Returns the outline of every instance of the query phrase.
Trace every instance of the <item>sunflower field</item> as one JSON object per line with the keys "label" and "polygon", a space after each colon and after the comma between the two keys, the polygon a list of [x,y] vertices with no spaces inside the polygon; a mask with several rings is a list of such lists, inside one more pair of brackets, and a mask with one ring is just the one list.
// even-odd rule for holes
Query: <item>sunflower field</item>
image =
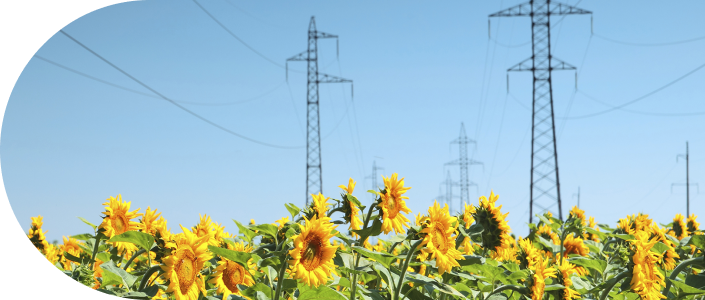
{"label": "sunflower field", "polygon": [[512,235],[495,193],[464,207],[462,214],[451,216],[447,207],[435,203],[425,212],[414,215],[406,205],[404,179],[394,174],[384,180],[384,188],[373,192],[377,200],[367,208],[353,194],[355,183],[351,178],[337,200],[314,194],[312,204],[301,209],[292,204],[285,204],[290,216],[285,216],[273,224],[236,223],[238,234],[229,234],[222,225],[203,215],[196,226],[173,232],[167,228],[167,220],[149,207],[142,213],[130,210],[130,202],[124,202],[120,195],[106,199],[103,221],[98,226],[81,219],[92,228],[92,232],[63,238],[63,245],[48,244],[44,236],[41,216],[33,218],[28,237],[38,250],[64,274],[97,291],[124,298],[140,299],[211,300],[258,299],[341,299],[388,300],[411,299],[473,299],[488,300],[549,299],[560,300],[583,299],[705,299],[705,236],[694,216],[676,215],[671,224],[659,225],[645,214],[629,215],[613,225],[599,224],[575,206],[564,223],[548,213],[540,216],[538,224],[529,224],[530,233],[524,238]]}

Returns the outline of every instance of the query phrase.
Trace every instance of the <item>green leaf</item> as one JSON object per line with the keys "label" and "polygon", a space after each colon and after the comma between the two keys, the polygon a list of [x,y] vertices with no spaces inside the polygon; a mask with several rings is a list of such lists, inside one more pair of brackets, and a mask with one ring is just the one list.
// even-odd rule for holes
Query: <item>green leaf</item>
{"label": "green leaf", "polygon": [[656,253],[660,255],[669,250],[670,248],[670,247],[661,242],[658,242],[650,249],[651,251]]}
{"label": "green leaf", "polygon": [[673,285],[677,287],[686,294],[701,294],[699,295],[705,294],[705,290],[702,290],[691,286],[683,282],[682,282],[675,280],[668,279]]}
{"label": "green leaf", "polygon": [[481,256],[473,255],[463,255],[464,260],[457,260],[458,264],[462,267],[462,266],[478,264],[484,264],[485,262],[485,258]]}
{"label": "green leaf", "polygon": [[397,259],[397,257],[386,253],[382,253],[369,250],[365,248],[357,246],[355,246],[352,248],[362,255],[370,259],[372,259],[382,264],[387,268],[389,268],[392,262]]}
{"label": "green leaf", "polygon": [[83,262],[81,259],[81,258],[75,256],[67,252],[65,252],[64,251],[63,256],[69,260],[76,262],[80,264],[84,263]]}
{"label": "green leaf", "polygon": [[695,235],[690,237],[690,241],[688,241],[688,245],[693,245],[698,248],[705,252],[705,235]]}
{"label": "green leaf", "polygon": [[247,242],[251,242],[252,240],[256,235],[256,233],[246,227],[236,220],[233,219],[233,220],[236,224],[237,225],[239,230],[239,234],[243,234],[247,241]]}
{"label": "green leaf", "polygon": [[685,283],[690,286],[700,289],[705,289],[705,274],[700,274],[696,275],[690,275],[686,276]]}
{"label": "green leaf", "polygon": [[124,270],[116,266],[113,261],[109,261],[99,265],[103,270],[103,278],[102,287],[109,285],[115,285],[122,284],[127,287],[132,287],[137,279],[138,277],[128,273]]}
{"label": "green leaf", "polygon": [[609,234],[610,236],[618,238],[626,241],[630,240],[634,240],[636,238],[632,235],[628,234]]}
{"label": "green leaf", "polygon": [[149,251],[154,242],[154,237],[146,233],[135,231],[128,231],[118,235],[117,235],[109,239],[108,242],[129,242],[134,244],[147,251]]}
{"label": "green leaf", "polygon": [[288,211],[292,217],[292,220],[296,218],[294,217],[299,214],[300,210],[301,209],[291,203],[286,203],[285,205]]}
{"label": "green leaf", "polygon": [[248,297],[251,298],[256,298],[256,292],[260,292],[267,296],[269,295],[273,295],[273,290],[268,286],[262,283],[258,283],[242,291],[243,295]]}
{"label": "green leaf", "polygon": [[101,252],[96,255],[96,259],[102,261],[102,262],[106,262],[110,261],[110,257],[111,257],[110,253],[105,252]]}
{"label": "green leaf", "polygon": [[560,284],[552,284],[550,285],[546,285],[544,291],[546,292],[556,290],[566,289],[564,288],[566,287]]}
{"label": "green leaf", "polygon": [[360,241],[364,241],[370,236],[378,236],[381,232],[382,222],[378,219],[374,219],[372,226],[359,230],[353,230],[353,232],[357,233],[360,237]]}
{"label": "green leaf", "polygon": [[607,266],[607,262],[603,260],[595,259],[591,259],[581,258],[575,257],[577,258],[573,258],[569,259],[569,262],[573,264],[589,268],[596,270],[602,275],[604,271]]}
{"label": "green leaf", "polygon": [[278,229],[277,226],[275,226],[271,224],[261,224],[254,226],[250,227],[251,230],[255,230],[261,232],[259,233],[264,233],[272,237],[276,237]]}
{"label": "green leaf", "polygon": [[[468,229],[464,231],[467,236],[472,237],[472,236],[481,234],[484,230],[484,228],[481,224],[477,223],[472,225],[468,228]],[[462,227],[461,230],[462,231],[463,231]]]}
{"label": "green leaf", "polygon": [[603,244],[595,242],[591,240],[585,240],[584,243],[588,248],[590,252],[596,253],[600,253],[601,252],[603,248]]}
{"label": "green leaf", "polygon": [[254,258],[252,262],[257,263],[261,258],[255,254],[250,253],[231,250],[209,245],[208,250],[215,254],[234,262],[238,263],[242,266],[247,270],[249,269],[248,265],[248,261],[250,258]]}
{"label": "green leaf", "polygon": [[153,298],[151,297],[145,293],[141,292],[131,291],[121,296],[122,298],[135,299],[148,300]]}
{"label": "green leaf", "polygon": [[85,219],[81,217],[77,217],[86,224],[92,227],[95,232],[96,229],[98,227]]}
{"label": "green leaf", "polygon": [[600,241],[605,241],[603,240],[607,239],[607,235],[605,233],[601,232],[589,227],[585,227],[584,229],[589,233],[596,235],[599,237]]}
{"label": "green leaf", "polygon": [[86,233],[82,234],[80,234],[72,236],[70,237],[73,238],[74,238],[78,240],[85,241],[89,240],[93,238],[94,238],[93,235]]}
{"label": "green leaf", "polygon": [[325,285],[322,285],[317,288],[312,288],[307,290],[300,294],[297,300],[348,300],[345,296],[337,291]]}

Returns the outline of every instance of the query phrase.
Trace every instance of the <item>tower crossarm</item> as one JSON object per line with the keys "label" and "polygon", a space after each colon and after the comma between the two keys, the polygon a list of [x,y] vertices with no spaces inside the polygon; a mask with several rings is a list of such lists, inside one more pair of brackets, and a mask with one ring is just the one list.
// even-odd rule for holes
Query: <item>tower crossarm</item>
{"label": "tower crossarm", "polygon": [[592,14],[592,12],[590,11],[579,8],[569,5],[558,2],[550,2],[549,5],[549,14],[554,15],[558,15],[581,14]]}
{"label": "tower crossarm", "polygon": [[[528,16],[532,16],[532,1],[523,3],[500,11],[489,15],[489,17],[505,17]],[[592,12],[587,10],[581,9],[574,6],[569,5],[558,2],[549,2],[549,8],[547,14],[550,15],[558,15],[581,14],[592,14]],[[536,12],[536,14],[543,14],[540,12]]]}
{"label": "tower crossarm", "polygon": [[531,2],[526,2],[500,11],[493,14],[489,15],[489,17],[503,17],[524,16],[530,16],[532,12]]}
{"label": "tower crossarm", "polygon": [[338,77],[331,75],[320,73],[319,72],[319,77],[317,83],[344,83],[348,82],[352,83],[353,81],[351,80]]}
{"label": "tower crossarm", "polygon": [[[506,70],[509,72],[532,71],[539,70],[544,71],[549,69],[547,66],[540,65],[535,67],[533,65],[533,57],[530,57]],[[576,67],[557,58],[551,56],[550,61],[550,69],[551,71],[564,70],[577,70]]]}
{"label": "tower crossarm", "polygon": [[307,50],[298,54],[287,59],[286,61],[309,61],[308,55],[309,51]]}
{"label": "tower crossarm", "polygon": [[325,33],[326,32],[317,31],[316,33],[315,31],[316,37],[317,39],[330,38],[338,38],[338,36],[336,35]]}

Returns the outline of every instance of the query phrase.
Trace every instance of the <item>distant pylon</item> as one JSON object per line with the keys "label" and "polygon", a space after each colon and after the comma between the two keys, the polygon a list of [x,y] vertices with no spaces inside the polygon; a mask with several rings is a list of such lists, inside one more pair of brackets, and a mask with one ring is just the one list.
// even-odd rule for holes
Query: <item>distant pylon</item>
{"label": "distant pylon", "polygon": [[317,40],[324,38],[333,38],[338,39],[338,36],[321,32],[316,30],[315,19],[312,15],[310,22],[308,32],[308,50],[287,59],[287,80],[288,78],[288,61],[307,61],[307,138],[306,183],[306,204],[308,204],[312,194],[322,193],[322,174],[321,151],[319,101],[319,83],[337,83],[350,82],[352,85],[352,80],[345,79],[321,73],[318,72],[318,61]]}
{"label": "distant pylon", "polygon": [[558,219],[562,220],[561,199],[557,157],[554,114],[551,78],[551,72],[557,70],[576,70],[576,68],[552,56],[550,48],[550,16],[555,15],[582,14],[591,14],[592,12],[560,3],[555,3],[548,0],[532,0],[526,3],[520,4],[490,15],[488,17],[502,17],[525,16],[531,17],[532,27],[532,56],[507,70],[510,71],[531,71],[533,76],[532,143],[529,221],[531,224],[534,213],[533,209],[535,205],[543,212],[548,211],[557,204]]}
{"label": "distant pylon", "polygon": [[477,144],[474,140],[469,139],[466,135],[464,125],[462,122],[459,138],[452,141],[451,144],[459,144],[459,158],[450,162],[446,163],[446,165],[459,165],[460,169],[460,180],[457,184],[460,188],[460,207],[469,202],[469,187],[473,185],[477,187],[477,184],[469,180],[468,171],[470,165],[477,164],[484,164],[478,161],[468,159],[467,150],[467,144],[470,143]]}
{"label": "distant pylon", "polygon": [[[699,191],[699,187],[697,183],[691,184],[689,181],[689,156],[688,143],[686,140],[686,151],[685,155],[681,154],[680,153],[677,157],[677,162],[679,157],[681,157],[685,158],[686,162],[686,185],[685,183],[686,189],[686,218],[690,215],[689,212],[689,186],[691,185],[695,185],[698,189],[698,193]],[[677,185],[684,185],[681,183],[673,183],[672,186]]]}
{"label": "distant pylon", "polygon": [[[448,204],[450,214],[453,214],[455,212],[453,204],[452,204],[454,199],[459,197],[457,195],[453,195],[453,186],[457,186],[457,183],[452,181],[450,171],[447,171],[447,175],[446,178],[441,184],[445,185],[445,194],[442,198],[444,202]],[[461,208],[462,210],[462,205]]]}
{"label": "distant pylon", "polygon": [[[377,167],[376,162],[374,159],[373,164],[372,171],[371,175],[366,176],[365,179],[371,179],[372,189],[375,190],[379,187],[378,185],[378,181],[377,170],[383,170],[385,169],[381,167]],[[375,195],[371,195],[374,201]]]}

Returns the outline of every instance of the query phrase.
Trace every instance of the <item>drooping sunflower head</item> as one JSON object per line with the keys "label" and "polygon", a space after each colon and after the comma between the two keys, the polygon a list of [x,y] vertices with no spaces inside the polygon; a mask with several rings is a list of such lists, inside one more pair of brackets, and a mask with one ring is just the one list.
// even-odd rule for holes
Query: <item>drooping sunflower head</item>
{"label": "drooping sunflower head", "polygon": [[352,178],[350,178],[347,187],[343,185],[338,186],[345,191],[348,194],[352,195],[353,191],[355,187],[356,183]]}
{"label": "drooping sunflower head", "polygon": [[579,237],[574,237],[573,234],[568,234],[564,241],[564,246],[565,248],[564,255],[566,258],[570,254],[577,254],[583,256],[587,256],[589,252],[589,248],[584,244],[583,240]]}
{"label": "drooping sunflower head", "polygon": [[318,195],[311,194],[313,201],[313,207],[319,219],[322,218],[326,217],[326,213],[330,204],[326,202],[331,198],[323,196],[319,191]]}
{"label": "drooping sunflower head", "polygon": [[480,197],[480,202],[474,214],[472,214],[477,223],[481,224],[484,229],[482,233],[483,248],[496,251],[506,246],[507,237],[510,229],[505,219],[509,213],[502,215],[500,211],[501,205],[497,207],[494,205],[499,197],[492,192],[489,199],[484,196]]}
{"label": "drooping sunflower head", "polygon": [[[59,254],[63,256],[63,253],[67,253],[72,255],[76,257],[80,257],[83,251],[79,245],[81,242],[76,239],[72,237],[68,237],[63,236],[63,245],[59,245]],[[78,265],[78,263],[67,259],[62,257],[61,264],[65,270],[71,270],[71,265],[73,264]]]}
{"label": "drooping sunflower head", "polygon": [[472,215],[477,212],[474,206],[470,204],[465,203],[464,205],[463,220],[465,224],[465,229],[468,229],[475,221]]}
{"label": "drooping sunflower head", "polygon": [[301,233],[293,237],[294,243],[294,248],[288,252],[292,259],[288,262],[290,266],[292,277],[305,284],[316,287],[326,283],[331,276],[331,273],[335,273],[335,266],[333,262],[337,247],[330,243],[330,239],[336,234],[334,230],[337,226],[333,226],[329,218],[325,217],[320,219],[314,216],[311,220],[305,219],[305,225],[300,225],[301,229]]}
{"label": "drooping sunflower head", "polygon": [[40,215],[36,217],[31,217],[32,222],[27,236],[35,247],[42,253],[46,253],[46,250],[49,246],[48,242],[46,241],[45,234],[47,232],[42,230],[43,222],[43,217]]}
{"label": "drooping sunflower head", "polygon": [[171,254],[163,259],[163,264],[161,268],[164,272],[162,276],[169,281],[167,293],[172,293],[176,300],[197,300],[199,296],[199,291],[206,294],[204,281],[200,273],[205,262],[211,259],[211,255],[207,248],[210,235],[200,237],[195,233],[181,226],[183,232],[173,236],[173,241],[167,244],[168,247],[172,248]]}
{"label": "drooping sunflower head", "polygon": [[699,231],[699,223],[696,221],[697,217],[695,214],[691,214],[687,219],[686,222],[687,226],[687,230],[689,234],[689,235],[693,235],[698,229]]}
{"label": "drooping sunflower head", "polygon": [[641,299],[652,299],[667,298],[661,294],[661,289],[665,286],[664,275],[658,270],[657,263],[659,258],[658,254],[649,250],[658,242],[657,238],[649,239],[649,234],[645,231],[638,231],[634,234],[635,239],[629,241],[630,245],[630,251],[632,254],[632,278],[630,285],[632,290],[641,296]]}
{"label": "drooping sunflower head", "polygon": [[459,266],[457,260],[463,260],[462,254],[456,249],[455,244],[456,237],[454,234],[457,230],[458,223],[456,218],[450,216],[447,204],[446,203],[442,209],[436,200],[433,206],[429,208],[428,225],[424,226],[420,233],[426,234],[421,244],[425,246],[421,251],[431,255],[431,258],[436,258],[436,265],[441,275],[449,271],[455,266]]}
{"label": "drooping sunflower head", "polygon": [[543,224],[545,225],[540,226],[536,234],[541,237],[548,240],[552,241],[555,245],[559,245],[560,243],[560,239],[558,235],[552,231],[552,228],[547,225]]}
{"label": "drooping sunflower head", "polygon": [[404,199],[408,199],[408,197],[402,195],[412,187],[404,187],[404,178],[397,180],[398,174],[394,173],[390,178],[383,177],[385,188],[380,194],[381,202],[378,204],[382,211],[383,222],[382,227],[383,232],[386,234],[393,230],[398,234],[402,234],[405,232],[404,227],[409,227],[408,223],[409,221],[401,212],[408,214],[412,212],[406,205]]}
{"label": "drooping sunflower head", "polygon": [[560,254],[557,254],[556,261],[557,259],[557,268],[559,272],[556,281],[566,287],[565,289],[559,290],[560,298],[563,300],[570,300],[580,298],[580,294],[576,291],[571,288],[572,284],[571,275],[577,272],[576,268],[573,264],[569,263],[567,259],[560,260]]}
{"label": "drooping sunflower head", "polygon": [[573,207],[569,213],[569,219],[575,218],[576,219],[580,219],[583,226],[586,226],[587,224],[586,216],[585,215],[585,211],[580,209],[577,206],[573,206]]}
{"label": "drooping sunflower head", "polygon": [[674,234],[674,236],[680,240],[688,236],[688,230],[687,225],[684,219],[684,216],[680,214],[676,214],[675,218],[673,220],[672,230]]}
{"label": "drooping sunflower head", "polygon": [[[221,258],[211,280],[207,281],[210,283],[215,285],[218,294],[223,294],[223,299],[228,299],[230,294],[242,295],[241,291],[238,287],[238,285],[251,286],[255,283],[251,273],[256,267],[251,258],[246,267],[236,262],[231,261],[225,258]],[[226,247],[230,250],[245,252],[251,252],[252,248],[241,243],[236,243],[232,244],[228,243]]]}

